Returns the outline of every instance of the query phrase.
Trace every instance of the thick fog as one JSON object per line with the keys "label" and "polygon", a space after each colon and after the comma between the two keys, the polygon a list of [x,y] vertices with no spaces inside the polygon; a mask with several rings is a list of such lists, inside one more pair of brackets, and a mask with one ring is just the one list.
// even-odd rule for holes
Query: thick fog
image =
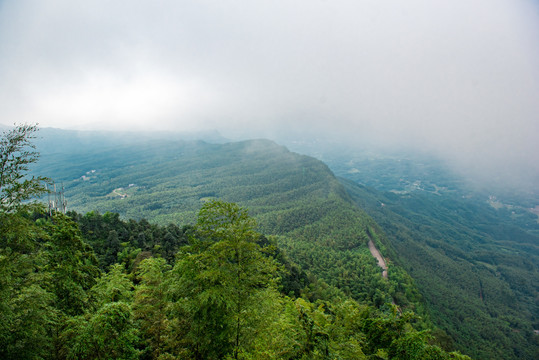
{"label": "thick fog", "polygon": [[352,144],[370,142],[378,145],[411,146],[440,155],[468,171],[532,183],[539,178],[539,2],[532,0],[348,0],[288,0],[140,1],[0,0],[0,123],[37,122],[42,126],[76,129],[167,130],[186,131],[216,129],[229,138],[317,136],[340,138]]}

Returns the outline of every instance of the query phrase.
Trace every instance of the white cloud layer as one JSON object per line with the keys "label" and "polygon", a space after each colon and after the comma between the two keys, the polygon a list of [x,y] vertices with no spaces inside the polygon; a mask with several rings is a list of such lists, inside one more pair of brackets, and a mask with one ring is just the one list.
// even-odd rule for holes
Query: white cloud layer
{"label": "white cloud layer", "polygon": [[229,136],[266,136],[294,132],[323,133],[353,141],[357,136],[385,143],[421,146],[464,165],[495,172],[500,169],[539,180],[539,4],[532,0],[320,0],[202,0],[194,1],[176,0],[144,1],[0,0],[0,123],[39,122],[41,126],[118,129],[185,130],[216,128]]}

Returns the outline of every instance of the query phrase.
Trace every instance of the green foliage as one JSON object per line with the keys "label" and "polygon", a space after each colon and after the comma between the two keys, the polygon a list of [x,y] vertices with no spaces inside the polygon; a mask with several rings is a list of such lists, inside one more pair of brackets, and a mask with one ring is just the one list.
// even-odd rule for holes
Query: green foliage
{"label": "green foliage", "polygon": [[35,237],[42,232],[28,217],[17,214],[0,212],[0,344],[0,358],[7,359],[28,359],[44,355],[50,347],[49,330],[56,320],[55,311],[52,306],[54,297],[48,290],[48,275],[41,270],[46,263],[46,256],[35,241]]}
{"label": "green foliage", "polygon": [[8,265],[7,257],[0,255],[0,274],[3,278],[7,271],[12,279],[3,279],[0,292],[0,344],[0,358],[5,359],[32,359],[38,356],[44,356],[51,345],[49,334],[49,330],[55,322],[55,309],[51,306],[53,297],[51,293],[47,292],[36,279],[26,280],[24,284],[17,284],[18,276],[25,275],[12,273],[19,264],[14,263],[15,259],[11,258]]}
{"label": "green foliage", "polygon": [[[83,241],[75,223],[64,215],[24,217],[20,214],[11,216],[20,218],[14,234],[9,234],[10,241],[23,236],[33,245],[31,254],[15,253],[8,247],[2,248],[0,259],[0,305],[2,320],[0,334],[3,344],[0,354],[5,359],[96,359],[111,358],[134,359],[367,359],[375,356],[401,359],[466,358],[450,354],[428,343],[426,333],[415,330],[411,315],[396,312],[382,313],[366,305],[360,305],[336,290],[324,301],[311,302],[301,297],[291,299],[278,292],[279,282],[278,271],[284,273],[271,254],[286,258],[275,249],[275,244],[255,231],[255,223],[245,210],[235,204],[213,201],[204,205],[190,239],[190,245],[181,247],[173,268],[164,258],[150,257],[140,260],[137,255],[127,267],[116,263],[104,273],[98,272],[92,250]],[[317,295],[332,288],[311,278],[308,283]],[[125,273],[130,268],[135,276]]]}
{"label": "green foliage", "polygon": [[96,278],[100,273],[97,265],[97,261],[91,247],[84,242],[77,226],[70,218],[58,213],[53,215],[49,222],[43,222],[44,235],[41,241],[45,242],[44,246],[46,250],[47,262],[46,270],[50,277],[50,290],[55,296],[56,307],[66,314],[71,316],[83,314],[88,305],[88,290],[96,283]]}
{"label": "green foliage", "polygon": [[179,246],[187,244],[187,234],[189,227],[180,228],[175,225],[160,226],[150,223],[144,219],[137,221],[133,220],[125,221],[120,219],[118,214],[107,212],[102,215],[96,210],[83,215],[72,211],[67,214],[77,222],[86,240],[92,247],[97,256],[101,269],[106,269],[111,265],[117,263],[131,264],[141,251],[145,251],[157,256],[161,256],[172,263]]}
{"label": "green foliage", "polygon": [[133,284],[123,272],[121,265],[113,265],[109,272],[96,279],[95,284],[87,293],[89,299],[88,304],[90,305],[83,314],[67,318],[61,331],[60,340],[62,344],[60,352],[68,359],[96,359],[109,358],[138,359],[140,353],[136,348],[138,341],[138,330],[133,321],[133,312],[130,304],[133,299]]}
{"label": "green foliage", "polygon": [[111,266],[109,272],[102,275],[97,281],[90,291],[92,299],[92,304],[98,308],[107,303],[121,301],[127,303],[131,303],[133,299],[133,283],[123,271],[122,266],[117,264]]}
{"label": "green foliage", "polygon": [[168,297],[169,293],[169,289],[166,277],[167,273],[170,269],[165,260],[161,258],[149,258],[142,261],[137,270],[137,278],[140,283],[136,286],[135,299],[133,306],[134,318],[144,343],[145,350],[142,355],[143,358],[157,359],[166,351],[167,345],[167,341],[171,336],[168,316],[167,312],[170,307],[170,303]]}
{"label": "green foliage", "polygon": [[[539,309],[535,300],[539,290],[539,257],[537,251],[538,238],[515,227],[513,221],[486,203],[479,202],[474,198],[463,197],[459,191],[434,194],[422,191],[403,194],[383,193],[348,182],[343,181],[353,199],[375,219],[391,241],[381,238],[394,264],[405,270],[412,276],[426,302],[430,317],[440,329],[447,350],[456,349],[470,354],[477,358],[534,359],[539,351],[538,338],[532,334],[538,323]],[[397,301],[404,292],[409,300],[418,299],[413,289],[406,289],[399,279],[393,286],[392,294]],[[393,272],[390,281],[397,280],[397,272]]]}
{"label": "green foliage", "polygon": [[35,177],[27,178],[27,173],[30,165],[36,162],[39,156],[38,152],[34,151],[35,147],[31,140],[36,137],[32,134],[37,131],[37,125],[25,125],[17,125],[14,129],[2,133],[0,140],[0,210],[3,212],[11,212],[19,210],[24,205],[23,202],[35,196],[45,193],[46,189],[43,184],[48,179],[44,177]]}
{"label": "green foliage", "polygon": [[134,345],[138,342],[137,331],[133,324],[131,310],[130,306],[123,302],[111,302],[105,304],[95,313],[91,313],[84,316],[78,316],[70,319],[67,323],[61,338],[65,345],[67,359],[138,359],[138,353]]}
{"label": "green foliage", "polygon": [[[251,333],[248,329],[253,326],[253,312],[257,307],[258,293],[272,286],[272,279],[276,272],[277,268],[273,260],[263,255],[259,246],[256,242],[259,236],[254,230],[254,222],[245,211],[234,204],[213,201],[204,205],[200,211],[196,229],[201,239],[193,239],[193,245],[181,249],[173,271],[175,280],[176,297],[183,298],[184,311],[191,314],[189,336],[194,344],[193,353],[195,357],[210,358],[220,358],[229,352],[233,352],[234,358],[238,358],[239,354],[249,343]],[[192,308],[198,308],[193,313]]]}

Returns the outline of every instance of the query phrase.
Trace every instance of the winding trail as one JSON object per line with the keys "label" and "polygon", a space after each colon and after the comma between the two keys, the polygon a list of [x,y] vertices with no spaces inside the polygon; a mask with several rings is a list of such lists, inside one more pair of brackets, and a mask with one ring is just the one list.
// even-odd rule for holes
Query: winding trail
{"label": "winding trail", "polygon": [[114,193],[117,197],[118,196],[123,199],[124,198],[128,197],[127,192],[126,194],[122,194],[119,192],[117,191],[121,191],[125,189],[122,188],[118,188],[113,190],[113,195]]}
{"label": "winding trail", "polygon": [[[382,277],[388,280],[388,276],[387,265],[384,259],[377,248],[376,247],[372,240],[369,240],[368,245],[370,251],[373,257],[377,259],[379,268],[382,268]],[[401,310],[397,305],[394,298],[391,298],[391,303],[396,306],[399,313],[399,314],[403,314]]]}
{"label": "winding trail", "polygon": [[382,276],[387,279],[388,278],[387,267],[385,260],[384,260],[379,251],[374,244],[372,240],[369,240],[368,245],[370,251],[372,255],[372,256],[376,258],[378,262],[378,266],[383,269]]}

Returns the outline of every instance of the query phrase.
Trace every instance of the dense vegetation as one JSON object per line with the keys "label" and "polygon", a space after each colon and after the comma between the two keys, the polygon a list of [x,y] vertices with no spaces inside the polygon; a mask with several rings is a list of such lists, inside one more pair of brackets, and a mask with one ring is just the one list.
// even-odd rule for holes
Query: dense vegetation
{"label": "dense vegetation", "polygon": [[[21,151],[34,128],[22,127],[20,138],[5,136],[7,144],[22,145],[4,149],[7,166],[2,166],[0,189],[5,200],[0,213],[0,321],[1,357],[7,359],[92,359],[111,358],[134,359],[169,359],[184,358],[207,359],[332,359],[391,358],[396,359],[467,358],[457,353],[448,353],[428,342],[430,334],[417,328],[416,317],[409,311],[402,312],[390,304],[379,309],[355,302],[337,289],[306,276],[300,268],[290,262],[273,241],[256,232],[254,219],[235,204],[212,200],[206,201],[199,210],[196,225],[182,227],[153,225],[146,221],[122,221],[117,214],[92,212],[82,215],[72,212],[67,216],[24,201],[39,190],[40,178],[22,181],[26,164],[36,161],[35,153]],[[23,167],[12,166],[22,161]]]}
{"label": "dense vegetation", "polygon": [[[354,201],[371,215],[387,234],[387,253],[393,263],[403,267],[415,280],[428,305],[431,319],[453,339],[456,347],[478,358],[533,359],[539,357],[539,337],[533,333],[539,327],[539,307],[537,303],[539,292],[539,242],[537,217],[521,206],[495,206],[488,194],[471,191],[438,166],[423,159],[414,161],[406,158],[371,161],[364,159],[352,164],[347,157],[347,161],[335,161],[335,168],[354,182],[343,180]],[[349,171],[359,168],[363,171]]]}
{"label": "dense vegetation", "polygon": [[[101,271],[97,256],[72,219],[61,214],[49,215],[39,211],[31,213],[1,213],[0,274],[1,358],[6,359],[97,359],[101,358],[146,359],[169,359],[184,358],[207,359],[235,358],[248,359],[360,359],[370,357],[400,359],[465,359],[460,355],[447,353],[428,343],[429,333],[414,329],[414,316],[411,312],[399,313],[394,306],[382,311],[353,301],[336,291],[320,293],[316,302],[300,297],[285,295],[278,274],[283,272],[284,264],[274,259],[275,248],[254,231],[254,222],[244,210],[231,203],[209,202],[201,209],[196,226],[190,228],[186,244],[184,231],[172,243],[178,250],[176,257],[168,261],[159,254],[171,231],[144,222],[132,223],[127,233],[130,238],[142,229],[153,233],[153,251],[134,250],[132,254],[117,253],[119,262]],[[109,226],[116,217],[108,214],[101,216],[94,213],[86,217],[98,228]],[[117,230],[127,223],[119,221]]]}
{"label": "dense vegetation", "polygon": [[[176,252],[188,244],[199,209],[212,198],[235,202],[247,208],[257,221],[258,231],[267,235],[259,244],[263,248],[273,243],[273,256],[280,263],[278,273],[280,294],[312,302],[351,297],[362,304],[390,312],[392,300],[403,309],[414,311],[422,316],[412,322],[415,329],[422,330],[435,325],[436,342],[448,350],[456,348],[477,358],[536,358],[538,345],[532,328],[537,329],[537,258],[536,217],[525,209],[523,203],[499,206],[470,196],[472,192],[463,190],[462,181],[422,159],[419,164],[401,159],[376,158],[354,163],[344,154],[327,162],[340,175],[378,189],[345,182],[346,191],[324,164],[312,158],[292,153],[267,140],[225,144],[209,144],[202,142],[151,142],[135,144],[102,142],[101,148],[84,147],[84,151],[47,151],[33,173],[49,176],[64,184],[70,207],[86,215],[70,214],[79,224],[85,240],[94,250],[102,271],[117,261],[129,273],[148,256],[161,257],[173,266]],[[366,246],[371,238],[389,261],[389,279],[385,280]],[[376,223],[359,208],[366,210]]]}
{"label": "dense vegetation", "polygon": [[325,164],[310,157],[298,155],[268,140],[255,140],[236,143],[212,144],[201,142],[152,142],[81,153],[45,154],[34,171],[54,178],[58,184],[63,182],[70,207],[82,212],[98,211],[116,213],[125,219],[142,219],[165,226],[169,224],[192,224],[200,207],[209,199],[220,199],[237,203],[247,208],[259,224],[258,230],[264,234],[276,236],[275,242],[298,264],[307,272],[340,289],[357,300],[380,306],[394,299],[398,305],[407,307],[423,315],[420,297],[411,279],[401,268],[391,267],[389,281],[380,278],[380,270],[366,245],[370,237],[381,245],[375,235],[374,222],[351,202],[344,189]]}

